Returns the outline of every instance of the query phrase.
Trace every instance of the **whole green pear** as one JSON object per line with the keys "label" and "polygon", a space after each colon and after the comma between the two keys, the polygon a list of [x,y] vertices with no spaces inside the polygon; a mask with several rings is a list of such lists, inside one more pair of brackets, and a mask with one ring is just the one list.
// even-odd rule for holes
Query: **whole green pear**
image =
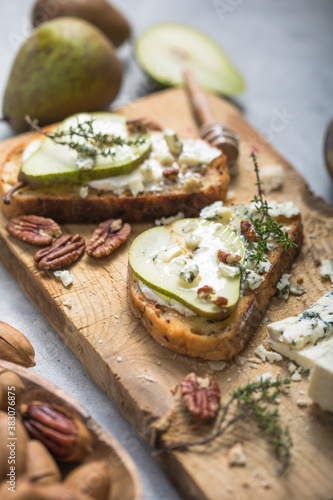
{"label": "whole green pear", "polygon": [[125,17],[114,7],[106,0],[51,0],[36,0],[33,10],[32,17],[33,24],[35,27],[48,20],[58,17],[69,16],[81,18],[95,25],[104,32],[104,33],[117,48],[120,45],[130,37],[130,27]]}
{"label": "whole green pear", "polygon": [[112,44],[99,29],[85,21],[70,17],[62,17],[43,23],[25,42],[20,49],[14,61],[5,92],[3,102],[3,115],[15,131],[20,132],[27,130],[28,126],[24,118],[27,114],[34,119],[38,119],[41,126],[61,120],[70,115],[78,112],[102,110],[113,101],[117,94],[121,83],[122,67]]}

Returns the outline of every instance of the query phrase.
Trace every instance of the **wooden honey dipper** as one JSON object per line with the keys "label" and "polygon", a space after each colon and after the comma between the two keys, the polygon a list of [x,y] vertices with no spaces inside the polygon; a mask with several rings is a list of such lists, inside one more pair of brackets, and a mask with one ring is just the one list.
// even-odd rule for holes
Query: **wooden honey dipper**
{"label": "wooden honey dipper", "polygon": [[208,142],[213,146],[219,148],[227,156],[230,175],[236,175],[237,171],[238,145],[238,135],[234,132],[221,121],[215,121],[208,104],[206,97],[189,69],[185,69],[184,74],[185,84],[194,113],[200,126],[199,131],[200,137]]}

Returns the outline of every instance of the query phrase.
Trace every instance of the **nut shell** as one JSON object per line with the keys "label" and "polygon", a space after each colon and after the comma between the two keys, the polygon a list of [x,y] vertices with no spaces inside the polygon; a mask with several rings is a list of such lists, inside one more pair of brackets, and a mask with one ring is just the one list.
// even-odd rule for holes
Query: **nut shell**
{"label": "nut shell", "polygon": [[0,373],[0,409],[8,413],[8,407],[16,409],[16,415],[19,411],[21,401],[21,397],[24,385],[20,377],[16,373],[6,370]]}
{"label": "nut shell", "polygon": [[31,440],[27,443],[26,458],[27,462],[26,473],[30,481],[40,484],[46,484],[58,482],[61,480],[61,474],[58,466],[56,462],[45,446],[39,440]]}
{"label": "nut shell", "polygon": [[[17,480],[26,470],[26,451],[28,439],[28,436],[20,420],[16,416],[14,428],[11,432],[11,426],[8,421],[8,415],[4,412],[0,412],[0,482],[7,478],[7,475],[10,471],[10,459],[15,457],[15,476]],[[13,431],[13,435],[9,434]]]}
{"label": "nut shell", "polygon": [[76,492],[92,496],[95,500],[104,500],[106,499],[110,489],[110,468],[108,462],[104,461],[97,461],[95,462],[89,462],[77,467],[66,477],[65,484],[70,487]]}
{"label": "nut shell", "polygon": [[75,492],[62,483],[56,483],[48,485],[41,485],[32,483],[25,477],[17,481],[14,495],[11,491],[8,491],[8,483],[3,483],[0,488],[0,496],[1,500],[12,500],[13,498],[16,500],[95,500],[92,498]]}
{"label": "nut shell", "polygon": [[35,352],[29,340],[19,331],[5,322],[0,321],[0,359],[18,364],[25,367],[30,367],[35,366]]}

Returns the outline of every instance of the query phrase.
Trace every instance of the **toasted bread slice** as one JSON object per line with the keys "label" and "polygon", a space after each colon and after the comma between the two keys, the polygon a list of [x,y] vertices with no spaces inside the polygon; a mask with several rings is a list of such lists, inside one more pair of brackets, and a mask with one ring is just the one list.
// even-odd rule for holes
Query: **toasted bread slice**
{"label": "toasted bread slice", "polygon": [[191,186],[190,178],[186,185],[177,182],[177,178],[163,180],[163,190],[156,192],[147,190],[134,197],[128,189],[118,195],[108,191],[99,191],[90,187],[87,197],[80,196],[80,185],[63,185],[50,188],[38,189],[27,186],[20,189],[14,193],[9,204],[4,204],[3,199],[10,189],[18,183],[18,177],[22,162],[22,155],[25,148],[33,141],[42,138],[41,134],[35,133],[28,142],[24,142],[11,151],[4,160],[0,167],[0,186],[1,210],[8,217],[12,217],[25,214],[32,214],[52,218],[61,223],[74,223],[97,222],[110,218],[121,218],[127,221],[138,222],[175,214],[180,211],[186,216],[193,217],[197,216],[203,207],[217,200],[225,200],[229,182],[229,177],[225,155],[221,154],[207,165],[196,171],[200,173],[200,181],[197,175]]}
{"label": "toasted bread slice", "polygon": [[286,224],[290,238],[299,246],[291,248],[286,252],[281,244],[268,254],[271,265],[270,270],[264,274],[264,280],[259,287],[252,291],[248,291],[240,298],[237,307],[227,319],[214,321],[198,316],[184,316],[172,308],[158,304],[144,295],[141,290],[138,279],[129,267],[128,274],[128,290],[130,306],[134,314],[139,317],[147,330],[159,343],[178,353],[210,360],[229,360],[243,349],[255,329],[259,324],[267,308],[270,299],[276,292],[276,286],[281,276],[289,270],[299,250],[303,237],[301,217],[297,216],[290,219],[280,220]]}

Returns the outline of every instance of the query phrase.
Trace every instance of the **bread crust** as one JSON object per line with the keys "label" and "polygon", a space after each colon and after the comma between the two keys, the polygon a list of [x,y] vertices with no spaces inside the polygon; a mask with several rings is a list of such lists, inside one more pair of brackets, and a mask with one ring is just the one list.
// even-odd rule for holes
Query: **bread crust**
{"label": "bread crust", "polygon": [[226,156],[222,154],[211,162],[206,168],[204,174],[201,178],[203,186],[198,189],[188,192],[177,189],[160,194],[148,192],[133,197],[128,191],[119,196],[89,188],[89,195],[85,198],[80,197],[80,186],[62,186],[53,188],[37,189],[26,186],[13,194],[10,205],[3,204],[3,199],[6,194],[18,181],[18,176],[22,161],[22,155],[24,150],[31,141],[41,138],[41,134],[35,133],[30,140],[14,148],[7,156],[0,167],[0,185],[1,211],[9,218],[25,214],[32,214],[52,218],[61,223],[95,223],[111,218],[121,218],[126,221],[137,222],[153,220],[160,217],[173,215],[181,211],[187,217],[197,217],[202,208],[218,200],[225,201],[229,182]]}
{"label": "bread crust", "polygon": [[287,272],[295,259],[301,245],[303,236],[301,216],[293,218],[288,231],[290,237],[299,247],[290,248],[287,253],[281,245],[269,254],[271,265],[269,272],[264,275],[265,280],[259,287],[240,298],[237,307],[226,320],[214,321],[198,316],[191,316],[185,317],[170,307],[159,305],[146,298],[139,287],[139,281],[130,268],[128,270],[128,293],[130,306],[134,314],[139,317],[147,330],[160,344],[178,353],[210,360],[229,360],[243,349],[261,320],[268,306],[269,301],[276,292],[276,285],[283,273]]}

